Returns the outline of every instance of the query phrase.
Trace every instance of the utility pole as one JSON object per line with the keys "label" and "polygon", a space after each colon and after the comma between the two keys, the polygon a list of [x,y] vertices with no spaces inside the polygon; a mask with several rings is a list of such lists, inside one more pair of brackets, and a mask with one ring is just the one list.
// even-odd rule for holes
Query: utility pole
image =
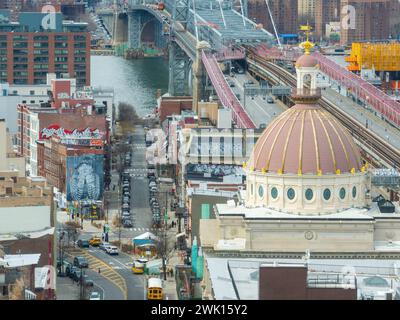
{"label": "utility pole", "polygon": [[164,194],[165,198],[165,204],[164,219],[163,238],[162,256],[163,276],[163,277],[165,281],[167,280],[166,273],[166,263],[168,246],[167,241],[167,232],[168,212],[168,200],[167,196],[169,192],[165,191],[164,192],[160,191],[158,195]]}
{"label": "utility pole", "polygon": [[84,279],[84,272],[81,266],[80,268],[80,272],[81,270],[80,275],[80,300],[85,300],[86,298],[85,286]]}

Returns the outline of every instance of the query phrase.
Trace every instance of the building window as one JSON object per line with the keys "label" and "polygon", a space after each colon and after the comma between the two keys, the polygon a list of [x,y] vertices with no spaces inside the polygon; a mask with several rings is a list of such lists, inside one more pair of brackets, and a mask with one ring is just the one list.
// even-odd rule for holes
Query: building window
{"label": "building window", "polygon": [[278,191],[276,187],[273,187],[271,190],[271,196],[274,200],[275,199],[278,197]]}
{"label": "building window", "polygon": [[353,198],[356,198],[357,194],[357,190],[356,186],[353,186],[352,190],[352,194]]}
{"label": "building window", "polygon": [[295,190],[293,188],[289,188],[287,191],[287,196],[289,200],[293,200],[295,197]]}
{"label": "building window", "polygon": [[258,193],[260,198],[263,198],[264,196],[264,188],[261,184],[258,189]]}
{"label": "building window", "polygon": [[323,193],[323,196],[326,201],[328,201],[331,197],[331,193],[330,189],[326,188]]}
{"label": "building window", "polygon": [[305,195],[306,200],[311,201],[313,198],[313,190],[309,188],[307,190],[306,188]]}
{"label": "building window", "polygon": [[344,199],[346,195],[346,191],[345,188],[342,187],[339,192],[339,195],[340,199],[344,200],[342,199]]}

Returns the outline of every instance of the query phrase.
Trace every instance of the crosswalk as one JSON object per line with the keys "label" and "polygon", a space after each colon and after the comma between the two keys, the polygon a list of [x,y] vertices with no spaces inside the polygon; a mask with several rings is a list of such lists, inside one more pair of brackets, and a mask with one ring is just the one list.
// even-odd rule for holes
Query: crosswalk
{"label": "crosswalk", "polygon": [[143,179],[147,178],[148,169],[144,168],[130,168],[125,170],[129,173],[130,177],[135,178]]}
{"label": "crosswalk", "polygon": [[137,149],[146,149],[147,148],[145,144],[133,144],[132,146]]}
{"label": "crosswalk", "polygon": [[130,230],[135,231],[151,231],[156,232],[164,230],[161,228],[133,228]]}

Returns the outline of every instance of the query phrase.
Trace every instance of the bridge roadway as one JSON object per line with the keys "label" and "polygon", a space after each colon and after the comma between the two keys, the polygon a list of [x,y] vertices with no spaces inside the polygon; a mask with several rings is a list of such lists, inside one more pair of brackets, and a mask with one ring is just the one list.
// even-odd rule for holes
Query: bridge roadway
{"label": "bridge roadway", "polygon": [[[332,98],[336,100],[331,101],[332,96],[328,96],[324,93],[320,102],[321,106],[334,115],[352,134],[369,156],[379,161],[384,165],[388,167],[400,167],[400,152],[398,148],[389,143],[383,138],[379,136],[379,132],[381,133],[385,131],[385,127],[378,123],[374,124],[372,128],[365,128],[365,123],[360,122],[358,112],[354,110],[355,119],[347,111],[353,108],[347,108],[348,105],[351,106],[351,102],[342,104],[340,109],[337,105],[337,97]],[[267,70],[275,74],[279,74],[281,79],[289,85],[294,87],[296,84],[296,80],[294,76],[284,69],[258,56],[254,56],[248,59],[249,64],[265,72]],[[379,131],[377,130],[380,127]]]}
{"label": "bridge roadway", "polygon": [[248,80],[252,80],[256,84],[258,84],[256,79],[247,74],[237,74],[233,77],[229,77],[229,80],[233,82],[235,85],[232,89],[233,92],[240,95],[240,100],[244,107],[244,108],[254,122],[257,128],[262,124],[268,125],[274,118],[278,116],[288,108],[276,101],[273,103],[267,103],[261,96],[257,95],[253,99],[249,96],[244,97],[244,85]]}

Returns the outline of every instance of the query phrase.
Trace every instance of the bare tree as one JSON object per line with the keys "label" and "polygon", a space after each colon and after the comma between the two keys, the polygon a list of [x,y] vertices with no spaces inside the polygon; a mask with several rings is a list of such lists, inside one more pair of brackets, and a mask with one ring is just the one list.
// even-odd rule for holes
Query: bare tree
{"label": "bare tree", "polygon": [[13,285],[9,285],[11,286],[11,288],[9,292],[9,300],[24,300],[25,287],[25,283],[22,275],[19,279],[17,279]]}

